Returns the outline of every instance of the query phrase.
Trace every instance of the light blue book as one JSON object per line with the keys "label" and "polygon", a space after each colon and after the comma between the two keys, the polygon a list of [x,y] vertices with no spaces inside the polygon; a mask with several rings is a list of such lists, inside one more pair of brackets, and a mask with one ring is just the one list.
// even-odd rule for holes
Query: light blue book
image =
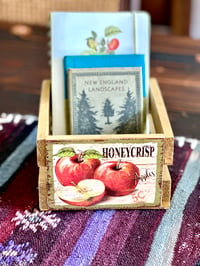
{"label": "light blue book", "polygon": [[125,54],[145,54],[145,88],[144,95],[148,100],[149,82],[149,68],[150,34],[150,20],[149,15],[145,12],[104,12],[52,12],[50,18],[51,66],[52,105],[52,114],[53,134],[66,134],[66,119],[64,97],[64,93],[65,83],[63,67],[63,57],[69,55],[107,54],[116,54],[120,55]]}

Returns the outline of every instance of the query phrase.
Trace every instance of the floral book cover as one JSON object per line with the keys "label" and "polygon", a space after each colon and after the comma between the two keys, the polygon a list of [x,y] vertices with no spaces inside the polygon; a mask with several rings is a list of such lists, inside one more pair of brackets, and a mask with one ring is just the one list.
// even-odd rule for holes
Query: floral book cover
{"label": "floral book cover", "polygon": [[77,210],[84,209],[100,209],[149,208],[159,208],[162,203],[162,171],[163,151],[163,139],[142,140],[121,137],[120,143],[113,138],[101,140],[99,138],[95,139],[89,143],[85,138],[81,145],[79,141],[65,143],[61,141],[53,142],[49,141],[47,144],[47,162],[48,196],[48,205],[50,209],[73,209]]}

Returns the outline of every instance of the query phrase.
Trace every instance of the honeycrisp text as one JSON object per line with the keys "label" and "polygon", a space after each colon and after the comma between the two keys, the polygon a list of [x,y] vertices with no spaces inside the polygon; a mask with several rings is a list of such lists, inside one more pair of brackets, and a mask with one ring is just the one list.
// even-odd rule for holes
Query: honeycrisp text
{"label": "honeycrisp text", "polygon": [[153,146],[146,145],[146,146],[137,147],[139,146],[124,147],[113,147],[115,148],[109,147],[103,147],[102,149],[104,158],[113,158],[118,157],[122,158],[141,157],[154,157],[155,147]]}

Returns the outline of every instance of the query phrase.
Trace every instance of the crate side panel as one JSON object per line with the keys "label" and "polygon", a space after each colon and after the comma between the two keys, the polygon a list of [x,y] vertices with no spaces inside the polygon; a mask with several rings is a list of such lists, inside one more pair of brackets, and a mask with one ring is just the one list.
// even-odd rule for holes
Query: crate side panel
{"label": "crate side panel", "polygon": [[40,101],[39,116],[38,123],[37,142],[37,160],[38,166],[46,166],[46,139],[49,134],[49,129],[50,109],[50,82],[49,80],[45,80],[42,82],[41,95]]}
{"label": "crate side panel", "polygon": [[40,167],[39,170],[39,183],[38,181],[39,189],[39,206],[40,210],[48,210],[49,208],[47,202],[48,193],[47,182],[47,171],[46,167]]}
{"label": "crate side panel", "polygon": [[173,163],[173,157],[174,141],[174,137],[170,122],[168,116],[166,109],[160,90],[156,79],[152,78],[150,82],[151,89],[150,96],[150,111],[152,115],[154,122],[155,128],[157,133],[163,133],[165,136],[165,145],[164,149],[165,153],[164,160],[165,164],[170,165]]}
{"label": "crate side panel", "polygon": [[171,179],[170,174],[168,168],[167,164],[166,166],[165,164],[163,167],[163,183],[162,200],[162,204],[163,208],[168,209],[170,207],[171,193]]}

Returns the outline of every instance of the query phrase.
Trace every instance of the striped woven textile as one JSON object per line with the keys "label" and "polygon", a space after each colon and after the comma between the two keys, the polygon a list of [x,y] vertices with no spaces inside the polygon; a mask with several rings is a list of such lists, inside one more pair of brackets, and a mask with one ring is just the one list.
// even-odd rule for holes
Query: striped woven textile
{"label": "striped woven textile", "polygon": [[1,114],[0,119],[0,185],[1,189],[0,200],[0,265],[19,265],[86,266],[90,265],[95,266],[112,266],[116,265],[127,266],[140,266],[144,265],[153,266],[167,265],[183,266],[200,266],[200,185],[199,181],[200,173],[200,142],[194,139],[176,138],[175,142],[174,165],[170,167],[170,171],[172,179],[172,197],[170,210],[108,210],[86,211],[38,211],[38,173],[35,146],[37,127],[37,119],[33,116],[24,116],[8,114]]}

